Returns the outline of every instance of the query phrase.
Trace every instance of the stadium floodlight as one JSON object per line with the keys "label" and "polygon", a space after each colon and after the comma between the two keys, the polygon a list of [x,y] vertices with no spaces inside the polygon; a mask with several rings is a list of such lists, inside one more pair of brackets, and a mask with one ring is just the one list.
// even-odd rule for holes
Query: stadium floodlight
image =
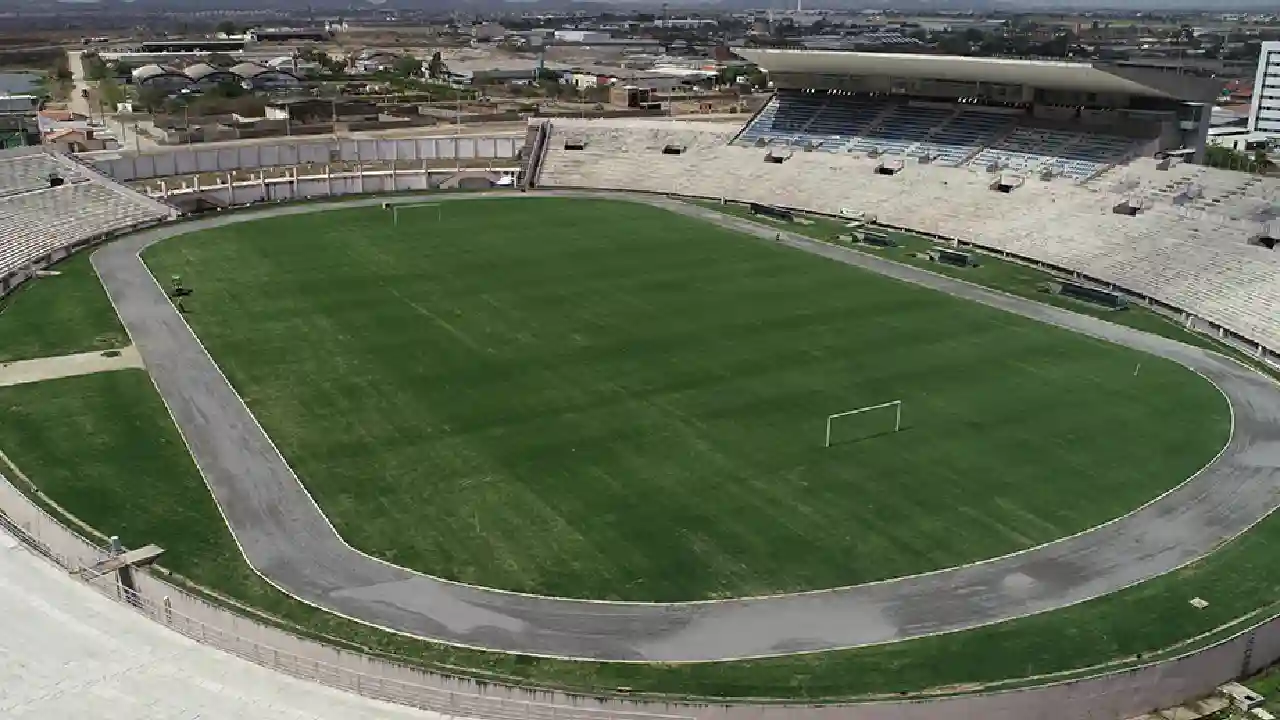
{"label": "stadium floodlight", "polygon": [[393,217],[393,225],[398,225],[398,215],[401,210],[429,207],[433,207],[437,208],[437,216],[438,221],[442,219],[442,209],[439,202],[428,202],[426,203],[398,204],[392,204],[390,207]]}
{"label": "stadium floodlight", "polygon": [[902,400],[894,400],[888,402],[859,408],[830,415],[827,417],[826,424],[824,447],[831,447],[831,433],[833,421],[842,418],[882,409],[894,408],[895,416],[893,432],[897,432],[901,430]]}

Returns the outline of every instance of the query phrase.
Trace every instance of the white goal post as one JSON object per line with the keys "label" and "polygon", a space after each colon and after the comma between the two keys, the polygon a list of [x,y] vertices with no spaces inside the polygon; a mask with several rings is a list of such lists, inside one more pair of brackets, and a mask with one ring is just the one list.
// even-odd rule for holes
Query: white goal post
{"label": "white goal post", "polygon": [[433,207],[437,208],[437,220],[442,219],[442,210],[439,202],[427,202],[425,203],[412,203],[408,204],[388,203],[384,206],[391,208],[393,219],[393,225],[398,225],[398,213],[402,210]]}
{"label": "white goal post", "polygon": [[831,447],[831,430],[833,421],[840,418],[892,407],[895,411],[894,432],[900,431],[902,415],[902,400],[894,400],[888,402],[859,408],[830,415],[827,418],[826,423],[824,447]]}

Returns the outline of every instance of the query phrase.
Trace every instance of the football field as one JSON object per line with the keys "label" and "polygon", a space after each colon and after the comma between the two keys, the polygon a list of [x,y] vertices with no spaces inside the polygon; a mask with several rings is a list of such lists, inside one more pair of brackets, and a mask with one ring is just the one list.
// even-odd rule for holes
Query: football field
{"label": "football field", "polygon": [[[160,280],[179,274],[194,293],[187,303],[191,325],[341,533],[358,548],[396,563],[452,579],[529,592],[596,598],[679,600],[809,589],[882,579],[990,557],[1061,537],[1122,514],[1178,483],[1210,459],[1226,440],[1229,411],[1215,387],[1171,363],[647,207],[620,202],[542,199],[473,200],[401,212],[398,225],[376,207],[278,218],[186,235],[153,248],[144,257]],[[893,433],[893,413],[873,412],[835,423],[830,448],[823,437],[829,414],[892,400],[902,400],[903,429]]]}

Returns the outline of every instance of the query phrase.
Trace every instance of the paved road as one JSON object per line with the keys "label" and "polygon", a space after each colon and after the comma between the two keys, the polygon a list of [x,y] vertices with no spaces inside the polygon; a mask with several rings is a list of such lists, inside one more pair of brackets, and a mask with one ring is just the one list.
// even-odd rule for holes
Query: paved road
{"label": "paved road", "polygon": [[[128,125],[113,114],[104,114],[103,110],[96,105],[96,89],[99,82],[87,80],[83,60],[83,51],[78,49],[68,49],[67,54],[68,64],[73,76],[73,89],[67,105],[71,111],[101,122],[116,138],[122,147],[136,151],[154,151],[160,147],[150,138],[137,132],[137,124]],[[89,91],[93,98],[93,102],[83,96],[83,91]]]}
{"label": "paved road", "polygon": [[[525,596],[456,584],[386,564],[354,551],[341,540],[138,258],[141,248],[177,234],[274,215],[297,214],[380,203],[380,197],[342,203],[288,206],[210,218],[129,236],[98,251],[92,261],[251,565],[273,583],[305,601],[343,615],[397,631],[454,644],[525,653],[611,660],[690,661],[756,657],[879,643],[966,628],[1056,608],[1113,591],[1171,570],[1208,552],[1271,512],[1280,500],[1280,387],[1234,362],[1207,351],[791,235],[783,242],[810,252],[1173,359],[1199,371],[1229,395],[1235,414],[1234,438],[1214,465],[1170,494],[1119,521],[1009,558],[889,582],[797,595],[707,603],[604,603]],[[772,240],[773,230],[707,210],[660,198],[636,198]],[[475,196],[441,196],[458,202]]]}

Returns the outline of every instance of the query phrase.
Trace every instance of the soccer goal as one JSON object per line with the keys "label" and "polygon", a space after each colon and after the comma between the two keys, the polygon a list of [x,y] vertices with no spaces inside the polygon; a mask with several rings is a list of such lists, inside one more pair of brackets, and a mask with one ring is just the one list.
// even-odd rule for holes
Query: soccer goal
{"label": "soccer goal", "polygon": [[398,225],[398,217],[401,212],[407,210],[427,208],[437,208],[437,221],[442,220],[442,211],[441,204],[437,202],[430,203],[392,204],[387,205],[392,212],[393,220],[393,225]]}
{"label": "soccer goal", "polygon": [[832,443],[832,429],[834,421],[875,411],[892,409],[894,413],[893,432],[897,432],[901,429],[902,409],[902,400],[894,400],[889,402],[854,409],[834,414],[828,416],[826,422],[824,447],[830,447]]}

